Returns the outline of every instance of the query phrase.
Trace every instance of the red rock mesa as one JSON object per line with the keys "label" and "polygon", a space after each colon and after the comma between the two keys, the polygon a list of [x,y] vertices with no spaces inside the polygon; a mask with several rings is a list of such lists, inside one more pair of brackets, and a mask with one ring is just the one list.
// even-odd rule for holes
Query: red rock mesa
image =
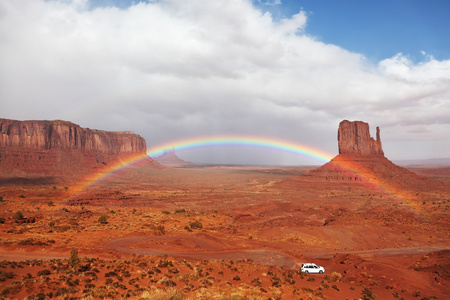
{"label": "red rock mesa", "polygon": [[118,159],[125,159],[130,156],[146,153],[146,141],[141,137],[131,132],[110,132],[85,128],[67,121],[20,121],[4,119],[0,119],[0,170],[9,172],[14,171],[23,171],[33,173],[49,175],[62,175],[80,172],[84,173],[90,170],[107,165]]}

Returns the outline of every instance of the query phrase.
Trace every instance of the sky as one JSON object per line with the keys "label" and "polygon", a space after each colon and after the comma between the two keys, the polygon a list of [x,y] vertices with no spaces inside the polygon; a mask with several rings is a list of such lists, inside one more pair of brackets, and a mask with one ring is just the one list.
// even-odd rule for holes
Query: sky
{"label": "sky", "polygon": [[[342,120],[359,120],[369,123],[372,135],[379,126],[385,155],[390,160],[441,158],[450,156],[450,17],[450,1],[386,0],[375,1],[273,0],[153,0],[145,1],[111,0],[0,0],[0,118],[20,120],[66,120],[87,128],[114,131],[133,131],[146,139],[148,148],[192,137],[234,135],[280,139],[321,150],[333,156],[338,154],[337,129]],[[314,159],[273,150],[226,146],[194,149],[176,153],[183,159],[195,162],[280,165],[321,164]]]}

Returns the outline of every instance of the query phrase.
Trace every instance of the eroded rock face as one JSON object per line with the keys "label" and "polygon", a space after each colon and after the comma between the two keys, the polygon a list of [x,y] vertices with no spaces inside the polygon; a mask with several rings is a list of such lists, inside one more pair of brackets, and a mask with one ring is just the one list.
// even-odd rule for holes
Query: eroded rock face
{"label": "eroded rock face", "polygon": [[380,136],[380,130],[377,126],[376,141],[370,135],[369,126],[367,123],[360,121],[350,121],[344,120],[339,124],[338,135],[338,140],[339,154],[364,155],[379,155],[384,156]]}
{"label": "eroded rock face", "polygon": [[4,119],[0,119],[0,171],[6,172],[19,171],[48,175],[86,174],[96,168],[101,168],[120,159],[126,159],[132,156],[146,154],[146,140],[132,132],[110,132],[85,128],[67,121],[20,121]]}
{"label": "eroded rock face", "polygon": [[307,173],[305,178],[309,177],[313,180],[340,181],[351,182],[362,182],[374,185],[380,184],[384,186],[388,184],[394,184],[398,186],[432,186],[430,183],[431,179],[419,176],[408,170],[394,164],[384,156],[380,138],[380,131],[377,126],[376,141],[371,137],[369,131],[369,125],[361,121],[356,121],[352,122],[345,120],[339,124],[338,134],[339,154],[329,162],[322,166]]}
{"label": "eroded rock face", "polygon": [[110,132],[98,130],[92,130],[88,128],[82,128],[78,125],[65,121],[20,121],[0,119],[0,147],[23,148],[28,148],[44,150],[56,149],[61,150],[95,151],[97,152],[117,154],[122,153],[146,153],[146,144],[143,138],[131,132]]}

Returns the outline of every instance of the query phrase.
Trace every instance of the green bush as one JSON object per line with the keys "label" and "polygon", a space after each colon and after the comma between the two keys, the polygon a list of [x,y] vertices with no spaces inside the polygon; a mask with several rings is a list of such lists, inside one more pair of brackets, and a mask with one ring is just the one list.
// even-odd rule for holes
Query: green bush
{"label": "green bush", "polygon": [[102,224],[106,224],[108,223],[107,220],[106,216],[102,215],[98,218],[98,222]]}

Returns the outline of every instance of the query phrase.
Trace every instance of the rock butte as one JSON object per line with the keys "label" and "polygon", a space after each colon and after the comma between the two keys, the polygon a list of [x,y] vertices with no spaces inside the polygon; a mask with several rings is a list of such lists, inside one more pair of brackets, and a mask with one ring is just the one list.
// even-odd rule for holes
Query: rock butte
{"label": "rock butte", "polygon": [[20,121],[4,119],[0,119],[0,169],[8,172],[21,171],[43,175],[80,175],[88,173],[94,169],[101,168],[120,159],[126,159],[131,156],[146,154],[146,141],[138,135],[128,131],[122,132],[112,132],[83,128],[71,122],[58,120],[52,121]]}
{"label": "rock butte", "polygon": [[179,167],[190,166],[194,165],[191,162],[185,161],[180,158],[176,155],[175,150],[174,148],[169,149],[171,150],[166,151],[161,155],[155,158],[155,161],[165,166],[172,167]]}
{"label": "rock butte", "polygon": [[354,121],[352,122],[345,120],[340,123],[338,131],[338,138],[339,154],[364,155],[379,155],[384,156],[384,151],[383,153],[380,137],[380,130],[377,126],[376,141],[370,135],[369,126],[367,123],[360,121]]}
{"label": "rock butte", "polygon": [[344,120],[339,124],[338,137],[339,154],[329,162],[322,166],[309,172],[305,175],[315,178],[330,181],[367,181],[376,184],[380,182],[388,182],[403,186],[408,185],[414,185],[425,186],[430,183],[431,179],[420,176],[404,168],[397,166],[385,157],[382,147],[379,127],[377,127],[376,140],[371,137],[368,124],[361,121],[350,121]]}

